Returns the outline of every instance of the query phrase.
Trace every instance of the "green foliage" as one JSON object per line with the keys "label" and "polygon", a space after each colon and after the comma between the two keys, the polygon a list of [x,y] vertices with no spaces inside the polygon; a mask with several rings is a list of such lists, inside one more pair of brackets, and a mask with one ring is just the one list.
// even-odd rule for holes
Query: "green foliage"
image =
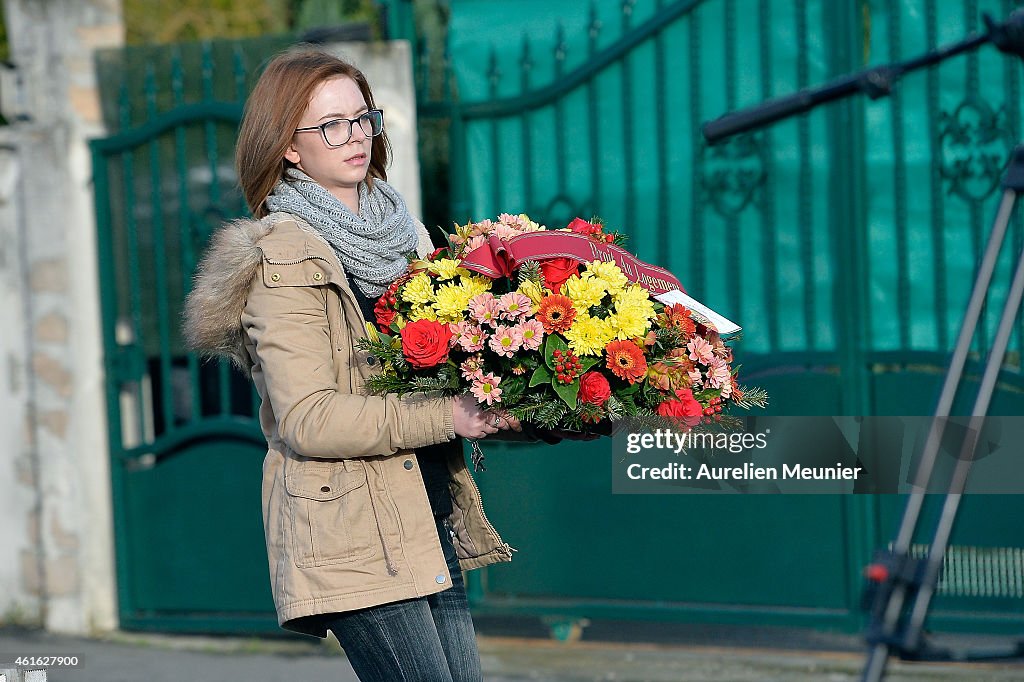
{"label": "green foliage", "polygon": [[529,386],[532,387],[538,386],[544,384],[550,384],[553,378],[553,372],[545,365],[538,365],[532,375],[529,382]]}
{"label": "green foliage", "polygon": [[555,381],[552,385],[555,392],[566,404],[571,409],[575,409],[577,405],[577,398],[580,386],[580,379],[578,378],[571,383],[565,384]]}
{"label": "green foliage", "polygon": [[379,17],[374,0],[302,0],[298,4],[293,27],[297,31],[302,31],[317,27],[334,26],[355,21],[365,21],[376,27]]}
{"label": "green foliage", "polygon": [[542,287],[542,279],[538,261],[529,260],[525,262],[521,265],[517,275],[519,284],[529,281]]}
{"label": "green foliage", "polygon": [[743,397],[734,404],[743,409],[750,409],[754,407],[764,408],[768,405],[769,399],[767,391],[760,387],[749,388],[745,387],[739,387],[743,393]]}
{"label": "green foliage", "polygon": [[296,31],[301,32],[311,28],[357,22],[368,22],[376,36],[380,34],[378,9],[374,0],[178,0],[172,3],[156,2],[152,0],[123,0],[123,13],[126,29],[126,40],[129,45],[160,44],[221,38],[236,38]]}
{"label": "green foliage", "polygon": [[289,29],[289,4],[287,0],[178,0],[172,3],[154,2],[150,0],[122,0],[127,44],[152,44],[225,38],[233,38],[285,32]]}

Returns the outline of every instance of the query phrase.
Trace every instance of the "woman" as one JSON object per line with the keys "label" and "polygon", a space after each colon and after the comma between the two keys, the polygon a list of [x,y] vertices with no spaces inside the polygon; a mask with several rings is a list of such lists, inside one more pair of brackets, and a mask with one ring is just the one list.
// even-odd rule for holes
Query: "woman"
{"label": "woman", "polygon": [[299,50],[271,60],[248,99],[240,130],[236,158],[241,188],[256,220],[228,224],[215,235],[199,269],[186,308],[186,333],[193,347],[230,357],[251,376],[262,399],[259,417],[269,448],[263,467],[263,515],[273,593],[279,622],[284,629],[325,637],[329,629],[337,636],[361,680],[481,680],[480,664],[461,571],[510,560],[512,552],[483,514],[479,492],[468,471],[457,436],[477,438],[520,427],[513,417],[480,410],[471,396],[454,399],[423,394],[376,397],[363,395],[364,380],[376,369],[376,359],[356,347],[376,299],[406,268],[408,252],[426,255],[432,248],[427,232],[409,214],[401,197],[385,181],[390,147],[366,77],[351,65],[319,51]]}

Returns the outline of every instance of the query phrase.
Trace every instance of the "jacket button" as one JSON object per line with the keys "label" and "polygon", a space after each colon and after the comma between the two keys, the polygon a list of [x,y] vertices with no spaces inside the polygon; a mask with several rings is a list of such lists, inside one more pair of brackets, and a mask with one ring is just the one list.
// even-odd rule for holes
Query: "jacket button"
{"label": "jacket button", "polygon": [[328,486],[322,486],[320,491],[326,493],[331,491],[331,488]]}
{"label": "jacket button", "polygon": [[404,468],[410,471],[413,467],[413,463],[411,459],[407,459],[404,463]]}
{"label": "jacket button", "polygon": [[371,366],[375,365],[377,361],[377,358],[373,355],[369,355],[366,359],[367,364]]}
{"label": "jacket button", "polygon": [[276,282],[280,281],[281,277],[282,276],[278,273],[273,273],[271,276],[271,280],[275,282]]}
{"label": "jacket button", "polygon": [[320,272],[315,272],[313,275],[313,280],[318,282],[322,280],[323,276],[324,275]]}
{"label": "jacket button", "polygon": [[442,574],[438,575],[437,575],[435,579],[438,584],[444,584],[446,580],[446,576]]}

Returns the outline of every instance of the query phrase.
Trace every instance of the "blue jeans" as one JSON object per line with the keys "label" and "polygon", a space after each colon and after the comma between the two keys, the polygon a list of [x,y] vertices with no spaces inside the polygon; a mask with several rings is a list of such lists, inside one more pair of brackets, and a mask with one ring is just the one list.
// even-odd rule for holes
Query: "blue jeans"
{"label": "blue jeans", "polygon": [[338,614],[325,625],[339,640],[355,672],[362,682],[482,682],[483,678],[473,623],[469,611],[464,582],[446,520],[436,519],[437,530],[452,582],[448,589],[423,597],[400,601]]}

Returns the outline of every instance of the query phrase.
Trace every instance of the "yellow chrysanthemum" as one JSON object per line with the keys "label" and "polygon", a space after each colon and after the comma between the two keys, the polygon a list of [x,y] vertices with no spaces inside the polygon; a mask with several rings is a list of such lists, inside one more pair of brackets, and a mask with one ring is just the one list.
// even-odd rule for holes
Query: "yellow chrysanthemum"
{"label": "yellow chrysanthemum", "polygon": [[457,322],[463,319],[470,299],[476,294],[466,286],[449,283],[440,286],[436,293],[436,301],[434,305],[438,320],[446,322]]}
{"label": "yellow chrysanthemum", "polygon": [[403,287],[400,294],[401,299],[408,303],[425,305],[433,302],[434,298],[434,290],[429,276],[423,272],[415,276],[408,282]]}
{"label": "yellow chrysanthemum", "polygon": [[531,280],[525,280],[519,285],[518,290],[521,293],[529,297],[534,306],[538,306],[545,294],[542,288]]}
{"label": "yellow chrysanthemum", "polygon": [[615,331],[615,338],[622,340],[632,339],[645,336],[650,329],[649,318],[643,314],[644,311],[636,307],[622,308],[616,305],[616,310],[607,317],[606,321]]}
{"label": "yellow chrysanthemum", "polygon": [[567,280],[564,286],[565,295],[570,298],[579,313],[585,313],[590,307],[600,303],[606,292],[604,281],[596,278],[585,273],[583,276],[574,275]]}
{"label": "yellow chrysanthemum", "polygon": [[589,355],[594,356],[599,355],[603,352],[605,345],[615,338],[615,330],[604,320],[584,314],[579,314],[568,331],[562,332],[570,347],[579,356]]}
{"label": "yellow chrysanthemum", "polygon": [[469,275],[469,271],[459,267],[459,261],[446,258],[431,262],[427,266],[429,270],[437,275],[439,280],[444,281],[450,280],[460,275]]}
{"label": "yellow chrysanthemum", "polygon": [[436,311],[432,306],[416,304],[415,303],[409,313],[409,321],[415,321],[425,319],[437,322],[438,318]]}
{"label": "yellow chrysanthemum", "polygon": [[524,213],[519,215],[523,222],[522,227],[522,231],[540,231],[546,229],[545,227],[532,220],[527,214]]}
{"label": "yellow chrysanthemum", "polygon": [[629,283],[629,281],[614,261],[592,261],[586,265],[586,273],[591,275],[603,281],[609,293],[614,296],[621,292]]}
{"label": "yellow chrysanthemum", "polygon": [[471,292],[469,298],[484,292],[491,290],[492,280],[484,276],[469,274],[468,273],[461,276],[459,281],[460,285],[464,287]]}
{"label": "yellow chrysanthemum", "polygon": [[654,304],[650,297],[650,293],[646,289],[639,285],[634,284],[626,288],[613,298],[615,309],[617,311],[629,310],[638,312],[648,319],[652,319],[655,317]]}

